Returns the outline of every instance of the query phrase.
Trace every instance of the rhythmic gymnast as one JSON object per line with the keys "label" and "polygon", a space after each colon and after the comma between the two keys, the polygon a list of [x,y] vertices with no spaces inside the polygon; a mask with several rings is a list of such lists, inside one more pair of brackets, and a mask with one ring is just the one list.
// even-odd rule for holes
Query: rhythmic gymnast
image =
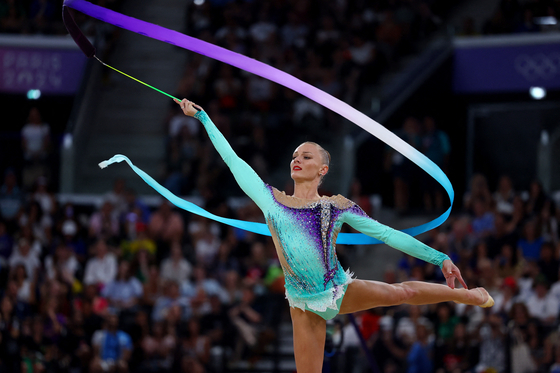
{"label": "rhythmic gymnast", "polygon": [[[380,306],[390,306],[404,304],[420,305],[451,301],[488,308],[494,304],[494,300],[484,288],[468,289],[459,270],[446,255],[426,245],[406,234],[381,224],[367,216],[359,206],[340,195],[328,197],[318,195],[318,187],[329,170],[330,154],[319,145],[311,142],[305,142],[295,149],[290,165],[291,177],[294,181],[294,194],[290,196],[264,183],[251,167],[237,156],[227,141],[201,107],[187,100],[175,100],[181,107],[184,114],[198,119],[204,126],[214,146],[230,169],[240,187],[262,210],[271,233],[285,277],[286,296],[289,301],[293,330],[296,367],[299,373],[320,373],[322,368],[327,321],[339,314],[352,313]],[[344,222],[357,230],[378,239],[399,250],[440,267],[447,281],[447,285],[413,281],[396,284],[353,279],[352,274],[343,270],[336,256],[335,241]],[[462,285],[463,289],[455,289],[456,278]]]}

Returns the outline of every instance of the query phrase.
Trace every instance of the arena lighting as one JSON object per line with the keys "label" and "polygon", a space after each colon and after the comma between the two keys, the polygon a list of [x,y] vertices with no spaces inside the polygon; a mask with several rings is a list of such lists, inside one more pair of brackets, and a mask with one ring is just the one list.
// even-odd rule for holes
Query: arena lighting
{"label": "arena lighting", "polygon": [[37,89],[30,89],[27,93],[27,98],[30,100],[35,100],[39,99],[41,95],[41,91]]}
{"label": "arena lighting", "polygon": [[203,4],[204,4],[205,0],[194,0],[194,4],[199,6]]}
{"label": "arena lighting", "polygon": [[556,18],[552,16],[548,16],[546,17],[535,17],[533,20],[535,24],[542,25],[556,25],[558,22]]}
{"label": "arena lighting", "polygon": [[545,88],[541,87],[531,87],[529,90],[529,92],[532,98],[536,100],[540,100],[544,98],[545,98],[547,93]]}

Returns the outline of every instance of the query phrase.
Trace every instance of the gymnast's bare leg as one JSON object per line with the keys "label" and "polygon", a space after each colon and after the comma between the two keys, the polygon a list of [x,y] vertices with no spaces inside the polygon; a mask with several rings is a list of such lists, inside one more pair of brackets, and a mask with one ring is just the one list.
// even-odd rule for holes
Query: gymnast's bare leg
{"label": "gymnast's bare leg", "polygon": [[293,328],[294,346],[295,360],[298,373],[320,373],[322,370],[326,332],[326,321],[321,316],[309,311],[304,311],[298,308],[290,307],[291,316]]}
{"label": "gymnast's bare leg", "polygon": [[390,284],[374,281],[370,281],[355,279],[348,287],[341,304],[340,310],[340,314],[352,313],[381,306],[390,306],[403,304],[420,305],[450,301],[472,305],[481,306],[490,300],[490,297],[486,290],[482,288],[468,289],[464,288],[460,289],[452,289],[446,285],[416,281],[412,281],[395,284]]}

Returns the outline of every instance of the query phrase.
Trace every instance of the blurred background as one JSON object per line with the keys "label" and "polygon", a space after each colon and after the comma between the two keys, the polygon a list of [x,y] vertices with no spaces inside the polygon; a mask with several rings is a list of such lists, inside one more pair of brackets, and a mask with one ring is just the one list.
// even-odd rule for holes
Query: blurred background
{"label": "blurred background", "polygon": [[[0,372],[295,372],[290,321],[280,266],[271,240],[187,214],[164,201],[127,166],[119,163],[101,171],[96,164],[120,152],[173,192],[218,215],[263,222],[261,212],[241,192],[198,121],[184,116],[169,99],[86,58],[67,34],[61,20],[62,0],[0,0],[0,347]],[[418,238],[450,256],[460,268],[469,287],[485,286],[497,301],[491,309],[444,303],[427,307],[405,306],[375,309],[348,317],[339,315],[328,327],[324,372],[560,372],[559,283],[560,159],[560,4],[559,0],[260,0],[95,0],[98,5],[205,40],[272,65],[343,100],[378,121],[437,163],[449,177],[456,193],[451,216],[442,226]],[[347,195],[379,222],[401,229],[428,222],[450,207],[445,190],[411,162],[353,124],[288,89],[200,55],[120,29],[74,12],[75,19],[97,49],[97,56],[114,67],[178,97],[185,97],[203,106],[240,156],[268,183],[290,194],[289,163],[292,150],[304,140],[316,141],[331,152],[333,160],[321,193]],[[341,246],[336,247],[340,261],[360,278],[396,282],[414,280],[445,282],[439,269],[384,246]]]}

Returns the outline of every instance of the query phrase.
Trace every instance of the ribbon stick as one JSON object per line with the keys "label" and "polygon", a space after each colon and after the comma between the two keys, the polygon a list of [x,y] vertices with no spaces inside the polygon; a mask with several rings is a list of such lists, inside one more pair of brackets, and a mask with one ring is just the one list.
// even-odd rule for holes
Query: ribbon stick
{"label": "ribbon stick", "polygon": [[[454,192],[450,181],[440,168],[424,155],[377,122],[340,100],[286,73],[266,64],[226,49],[169,29],[127,16],[92,4],[84,0],[65,0],[64,5],[105,22],[110,23],[121,28],[189,50],[225,63],[275,82],[293,90],[330,109],[362,128],[388,145],[416,164],[441,184],[446,191],[452,206],[454,198]],[[442,215],[431,221],[422,225],[402,230],[413,236],[423,233],[440,225],[446,220],[451,211],[451,205]],[[381,242],[362,234],[340,234],[336,243],[347,244],[371,244]],[[266,226],[261,224],[264,228],[258,228],[248,222],[236,221],[243,223],[239,228],[262,234],[270,235]],[[178,206],[196,214],[203,214],[200,210]],[[142,177],[137,169],[127,160],[130,166]],[[148,183],[163,194],[152,182]],[[232,225],[230,220],[221,222]],[[206,216],[216,221],[216,217]],[[268,233],[264,233],[265,228]],[[168,194],[164,194],[168,198]]]}

